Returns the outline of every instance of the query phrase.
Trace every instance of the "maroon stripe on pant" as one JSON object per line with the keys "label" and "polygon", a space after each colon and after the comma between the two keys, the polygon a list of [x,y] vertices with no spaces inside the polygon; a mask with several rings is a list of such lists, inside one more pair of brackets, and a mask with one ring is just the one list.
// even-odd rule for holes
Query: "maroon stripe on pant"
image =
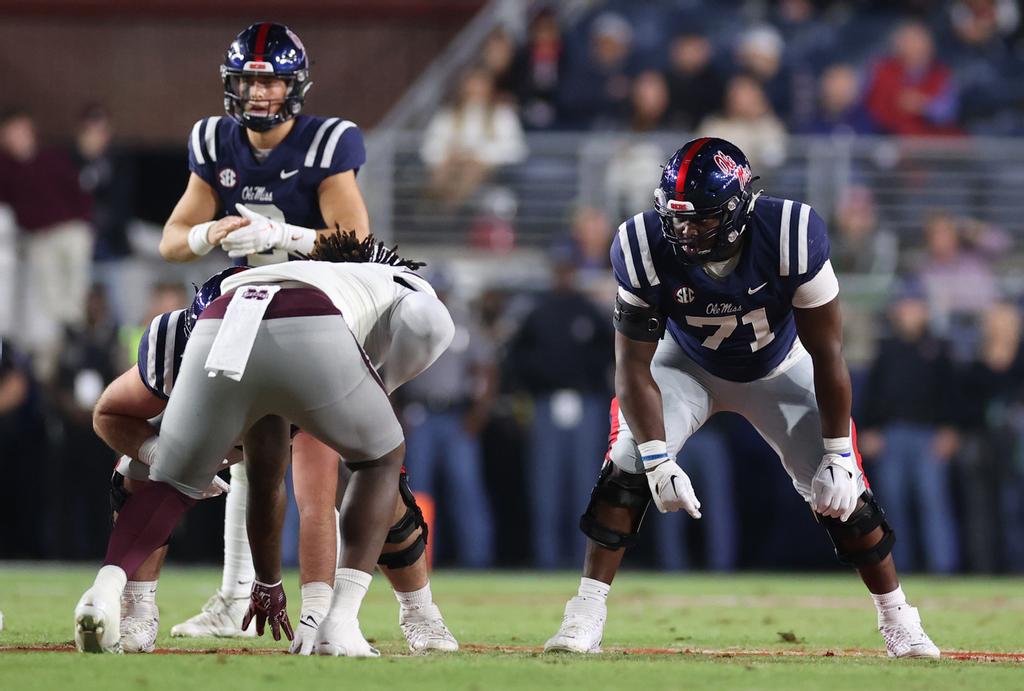
{"label": "maroon stripe on pant", "polygon": [[[270,319],[307,316],[342,315],[338,309],[322,291],[311,287],[283,288],[274,295],[264,316],[264,320]],[[238,290],[256,290],[255,286],[242,286],[215,299],[200,315],[198,319],[223,319],[231,299]]]}
{"label": "maroon stripe on pant", "polygon": [[121,567],[130,578],[152,552],[166,543],[182,515],[195,504],[196,500],[185,495],[166,483],[152,481],[144,483],[128,496],[127,500],[119,512],[109,540],[104,565],[115,565]]}

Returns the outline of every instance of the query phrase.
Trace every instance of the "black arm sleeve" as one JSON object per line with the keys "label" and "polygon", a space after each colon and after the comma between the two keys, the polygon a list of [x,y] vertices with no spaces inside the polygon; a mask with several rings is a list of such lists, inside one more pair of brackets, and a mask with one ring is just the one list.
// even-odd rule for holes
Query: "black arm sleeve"
{"label": "black arm sleeve", "polygon": [[616,294],[613,316],[613,322],[614,328],[628,338],[639,341],[650,342],[657,342],[662,338],[665,328],[665,319],[655,307],[639,307],[623,301],[620,296]]}

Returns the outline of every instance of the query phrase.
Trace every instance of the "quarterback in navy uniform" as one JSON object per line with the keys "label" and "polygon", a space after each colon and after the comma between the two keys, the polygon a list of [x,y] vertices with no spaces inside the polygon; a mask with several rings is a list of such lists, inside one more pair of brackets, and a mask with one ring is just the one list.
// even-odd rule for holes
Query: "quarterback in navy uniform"
{"label": "quarterback in navy uniform", "polygon": [[706,137],[688,142],[667,162],[651,209],[621,224],[610,251],[618,289],[613,318],[617,333],[613,436],[608,455],[580,524],[589,539],[579,593],[568,602],[561,628],[546,644],[545,650],[599,653],[607,611],[605,601],[626,548],[633,544],[650,501],[662,512],[683,510],[698,520],[701,507],[688,477],[674,460],[687,438],[717,411],[743,414],[779,456],[796,489],[830,537],[840,561],[857,569],[877,606],[879,627],[891,657],[939,657],[939,651],[922,628],[918,611],[906,602],[891,557],[894,535],[862,472],[851,416],[851,385],[843,354],[838,282],[829,260],[829,242],[825,224],[809,205],[754,193],[752,172],[743,152],[725,140]]}
{"label": "quarterback in navy uniform", "polygon": [[[355,178],[366,157],[362,133],[352,121],[301,114],[311,83],[307,52],[298,37],[284,25],[258,22],[241,32],[229,46],[221,68],[226,116],[207,117],[195,123],[187,140],[190,174],[186,189],[164,227],[160,253],[169,261],[188,262],[219,246],[233,258],[252,266],[280,262],[311,251],[318,232],[339,227],[365,238],[370,231],[367,210]],[[245,530],[244,505],[247,483],[243,465],[232,466],[225,529],[225,565],[221,587],[200,614],[171,629],[173,636],[222,636],[247,635],[238,628],[248,603],[253,571]],[[400,624],[413,651],[457,649],[457,643],[445,626],[430,594],[422,525],[416,525],[412,533],[397,531],[387,547],[395,550],[381,564],[400,601]],[[329,447],[302,432],[293,439],[293,475],[297,501],[308,497],[311,505],[334,504],[320,478],[337,466],[337,456]],[[307,573],[334,573],[325,551],[316,548],[338,529],[332,516],[303,516],[300,561],[309,602],[319,602],[329,595],[318,578],[308,582]]]}

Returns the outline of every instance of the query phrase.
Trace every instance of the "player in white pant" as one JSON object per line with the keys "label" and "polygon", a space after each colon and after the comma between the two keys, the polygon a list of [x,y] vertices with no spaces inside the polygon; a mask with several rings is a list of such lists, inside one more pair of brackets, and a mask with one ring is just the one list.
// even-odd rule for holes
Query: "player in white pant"
{"label": "player in white pant", "polygon": [[939,657],[939,650],[925,633],[917,609],[907,604],[891,557],[895,537],[864,477],[851,418],[851,384],[843,355],[839,287],[829,259],[829,238],[823,221],[807,204],[755,194],[752,173],[743,152],[725,140],[705,136],[687,143],[667,162],[651,209],[623,222],[610,250],[619,289],[615,304],[617,431],[580,526],[589,539],[580,591],[566,606],[562,627],[545,645],[546,651],[599,652],[607,613],[605,602],[626,548],[633,545],[650,501],[661,512],[682,510],[699,520],[701,507],[689,479],[675,459],[687,438],[716,411],[733,411],[744,416],[778,454],[794,485],[832,541],[840,561],[856,568],[876,605],[878,625],[890,657]]}

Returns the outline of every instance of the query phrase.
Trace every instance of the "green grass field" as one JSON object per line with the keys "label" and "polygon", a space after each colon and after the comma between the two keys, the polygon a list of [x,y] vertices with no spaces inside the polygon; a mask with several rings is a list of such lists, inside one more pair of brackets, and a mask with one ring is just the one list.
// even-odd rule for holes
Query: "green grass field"
{"label": "green grass field", "polygon": [[[886,660],[870,600],[853,575],[671,575],[623,572],[611,593],[603,656],[540,655],[539,646],[556,630],[566,598],[576,591],[577,574],[439,572],[432,578],[435,598],[465,650],[447,656],[408,656],[397,623],[397,604],[383,579],[376,577],[360,617],[363,631],[383,652],[376,660],[299,658],[282,654],[286,646],[267,638],[255,641],[170,639],[169,627],[194,613],[219,582],[219,571],[168,569],[160,583],[161,649],[196,652],[188,655],[88,656],[67,652],[72,640],[72,610],[80,594],[91,582],[95,570],[78,566],[0,565],[0,608],[5,618],[0,638],[0,689],[249,689],[337,687],[415,689],[583,688],[588,689],[718,689],[723,688],[874,689],[882,682],[892,689],[1024,688],[1024,579],[910,578],[903,583],[913,603],[920,606],[928,632],[948,655],[940,662]],[[299,604],[297,577],[287,576],[294,622]],[[985,654],[957,657],[954,651]]]}

